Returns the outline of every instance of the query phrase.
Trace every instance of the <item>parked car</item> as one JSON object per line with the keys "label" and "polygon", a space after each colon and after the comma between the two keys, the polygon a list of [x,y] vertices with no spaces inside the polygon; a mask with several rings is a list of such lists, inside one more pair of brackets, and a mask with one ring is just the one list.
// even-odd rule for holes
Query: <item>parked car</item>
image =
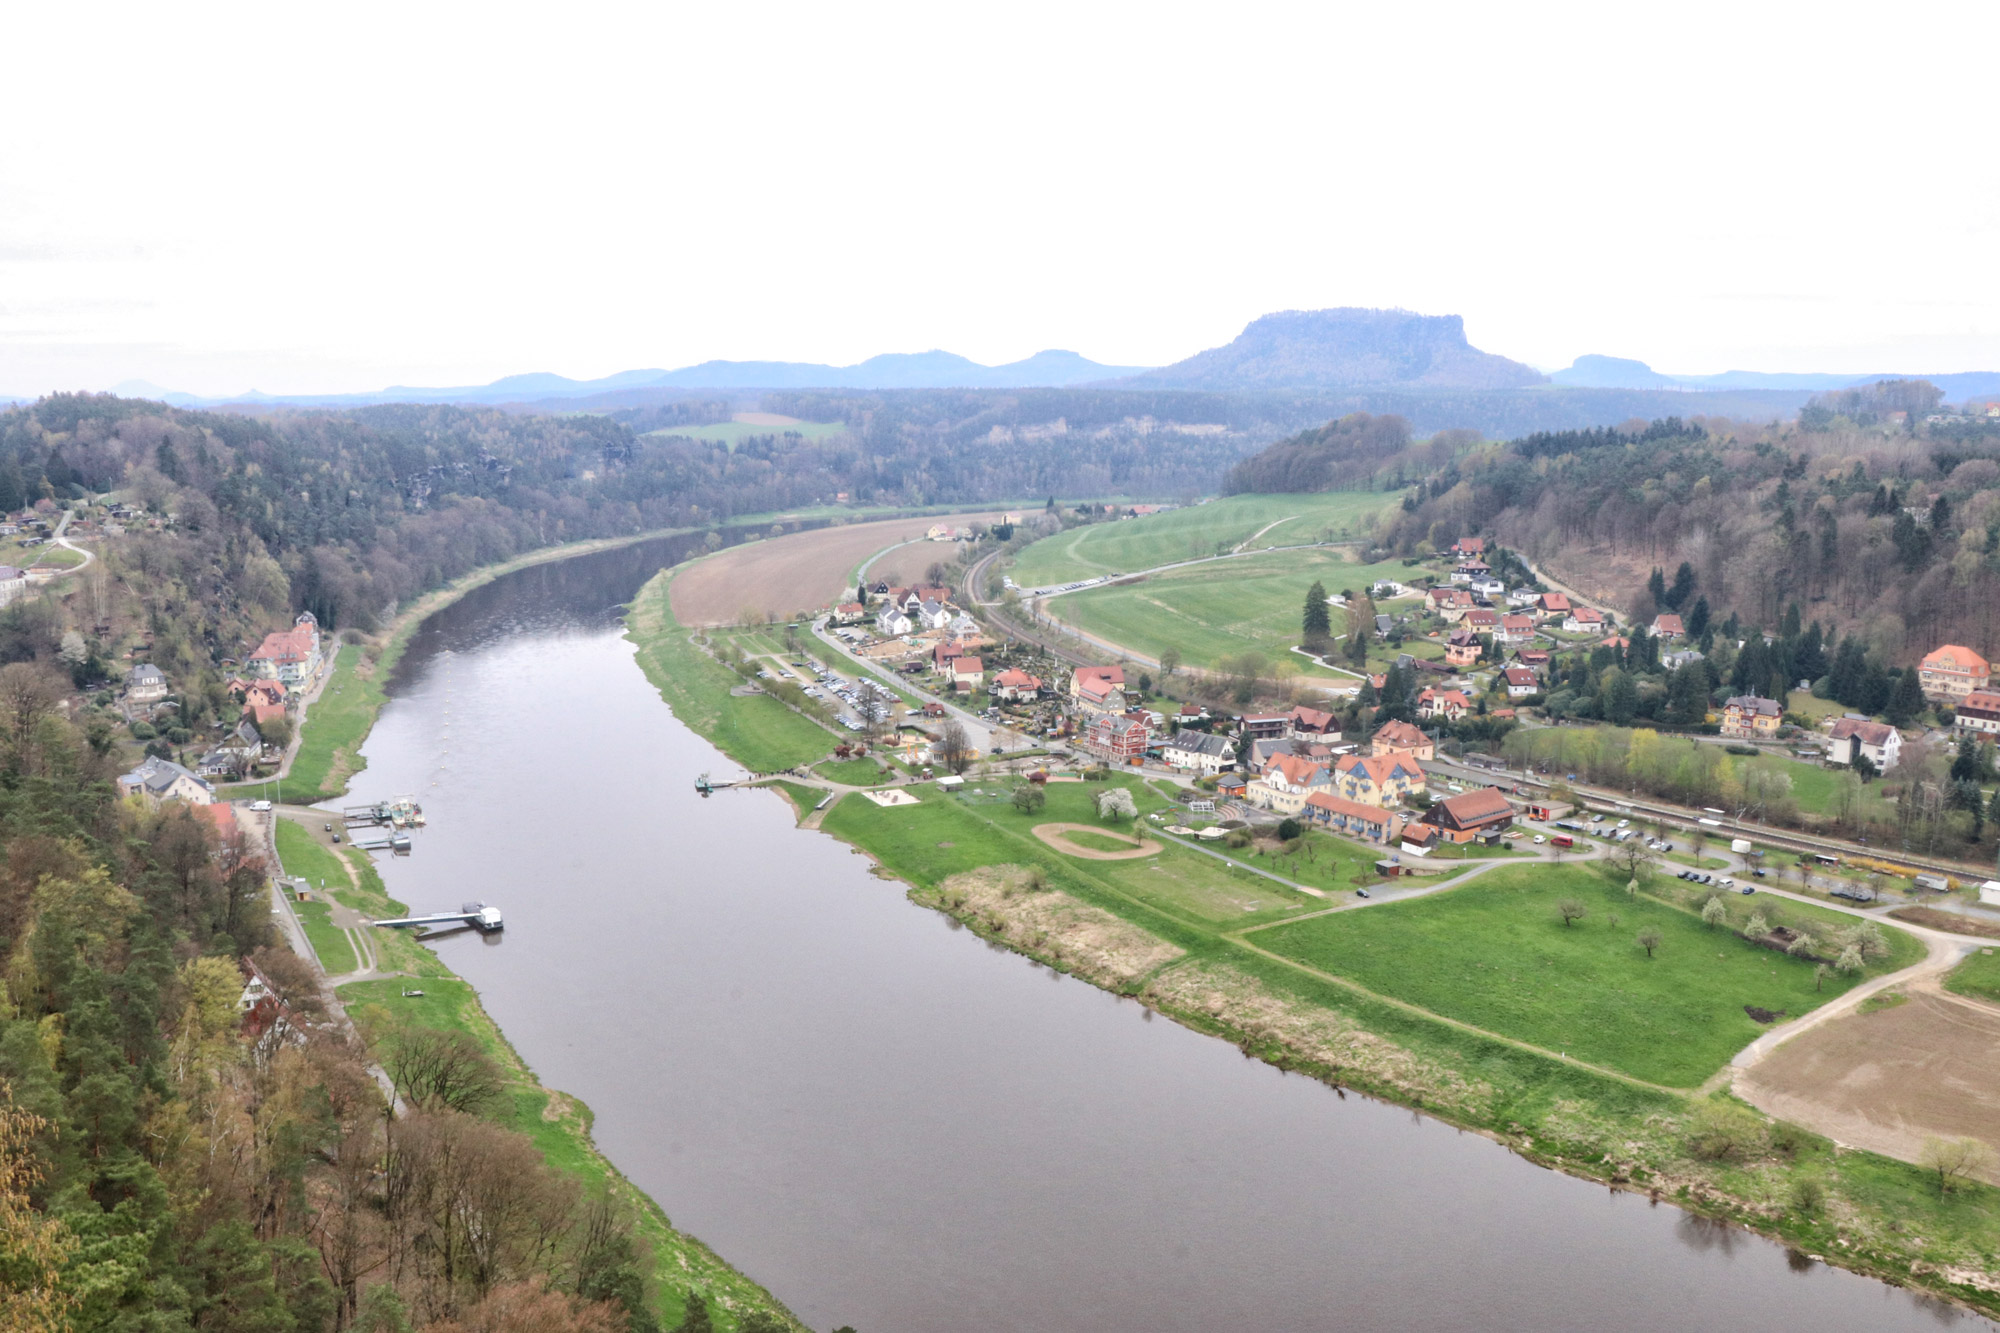
{"label": "parked car", "polygon": [[1534,844],[1544,844],[1547,840],[1542,834],[1536,834],[1533,839]]}
{"label": "parked car", "polygon": [[1735,887],[1735,882],[1732,877],[1724,876],[1719,878],[1716,882],[1719,887],[1726,888],[1731,888]]}
{"label": "parked car", "polygon": [[1755,885],[1745,884],[1740,887],[1738,891],[1742,895],[1748,896],[1758,891]]}
{"label": "parked car", "polygon": [[253,812],[260,813],[269,813],[272,809],[272,803],[267,800],[253,801],[250,808]]}

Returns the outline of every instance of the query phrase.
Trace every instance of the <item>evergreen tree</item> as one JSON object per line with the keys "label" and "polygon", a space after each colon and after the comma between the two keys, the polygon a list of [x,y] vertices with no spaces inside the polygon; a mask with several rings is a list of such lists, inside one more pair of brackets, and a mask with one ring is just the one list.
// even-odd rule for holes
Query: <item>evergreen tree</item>
{"label": "evergreen tree", "polygon": [[1949,773],[1950,778],[1955,782],[1977,783],[1981,774],[1980,756],[1977,743],[1972,736],[1966,735],[1960,739]]}
{"label": "evergreen tree", "polygon": [[1648,581],[1648,592],[1656,607],[1667,607],[1668,592],[1663,570],[1656,566],[1652,571]]}
{"label": "evergreen tree", "polygon": [[1883,713],[1887,709],[1895,684],[1889,672],[1878,663],[1870,663],[1864,672],[1858,694],[1857,708],[1871,715]]}
{"label": "evergreen tree", "polygon": [[1917,669],[1912,666],[1898,675],[1883,713],[1887,721],[1898,728],[1910,725],[1921,712],[1925,705]]}
{"label": "evergreen tree", "polygon": [[1689,662],[1676,669],[1670,677],[1667,719],[1682,726],[1697,726],[1705,720],[1708,704],[1708,675],[1702,663]]}
{"label": "evergreen tree", "polygon": [[1636,715],[1639,701],[1636,684],[1630,674],[1622,670],[1615,669],[1607,673],[1603,687],[1603,711],[1606,720],[1617,726],[1629,726]]}
{"label": "evergreen tree", "polygon": [[1711,610],[1704,595],[1696,599],[1688,615],[1684,626],[1690,638],[1700,641],[1706,637],[1711,627]]}
{"label": "evergreen tree", "polygon": [[1828,666],[1824,649],[1823,632],[1816,618],[1809,626],[1801,638],[1794,652],[1794,666],[1801,678],[1816,681],[1827,674]]}
{"label": "evergreen tree", "polygon": [[1330,619],[1326,591],[1322,583],[1315,580],[1306,595],[1302,619],[1302,640],[1307,646],[1324,643],[1330,636]]}
{"label": "evergreen tree", "polygon": [[1665,604],[1677,612],[1694,592],[1697,581],[1696,575],[1689,562],[1683,561],[1677,569],[1672,586],[1666,593]]}
{"label": "evergreen tree", "polygon": [[1781,619],[1778,637],[1782,640],[1789,641],[1797,639],[1801,633],[1801,616],[1799,604],[1794,601],[1789,603]]}

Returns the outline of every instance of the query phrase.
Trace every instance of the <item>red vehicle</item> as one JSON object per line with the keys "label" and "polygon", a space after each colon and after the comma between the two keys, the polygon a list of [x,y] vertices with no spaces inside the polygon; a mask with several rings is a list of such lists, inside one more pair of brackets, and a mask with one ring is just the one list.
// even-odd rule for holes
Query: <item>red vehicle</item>
{"label": "red vehicle", "polygon": [[1568,834],[1556,834],[1551,839],[1552,846],[1562,848],[1570,848],[1574,846],[1574,839]]}

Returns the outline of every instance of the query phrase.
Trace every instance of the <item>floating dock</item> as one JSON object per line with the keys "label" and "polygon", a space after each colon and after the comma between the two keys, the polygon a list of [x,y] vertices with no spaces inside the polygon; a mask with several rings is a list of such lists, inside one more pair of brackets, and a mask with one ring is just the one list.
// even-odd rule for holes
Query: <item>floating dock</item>
{"label": "floating dock", "polygon": [[504,921],[501,909],[478,902],[468,902],[458,911],[373,921],[372,925],[385,928],[469,927],[485,933],[495,933],[504,929]]}

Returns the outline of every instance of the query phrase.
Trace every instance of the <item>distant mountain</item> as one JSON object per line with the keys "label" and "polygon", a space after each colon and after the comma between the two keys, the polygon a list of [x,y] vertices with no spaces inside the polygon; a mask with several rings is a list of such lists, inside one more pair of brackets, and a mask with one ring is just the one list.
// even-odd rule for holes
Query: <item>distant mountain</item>
{"label": "distant mountain", "polygon": [[1625,389],[1667,389],[1687,387],[1684,382],[1654,371],[1642,361],[1598,355],[1585,355],[1577,357],[1572,367],[1550,373],[1549,378],[1553,384],[1570,387]]}
{"label": "distant mountain", "polygon": [[1571,367],[1553,372],[1549,378],[1554,384],[1572,387],[1627,389],[1677,389],[1694,392],[1771,391],[1788,392],[1826,392],[1893,379],[1924,379],[1943,390],[1948,401],[1958,402],[1977,395],[2000,392],[2000,372],[1970,372],[1935,374],[1906,373],[1861,375],[1734,371],[1703,375],[1671,375],[1655,371],[1642,361],[1591,354],[1578,357]]}
{"label": "distant mountain", "polygon": [[254,392],[230,397],[208,398],[167,390],[142,380],[126,381],[110,390],[115,394],[185,406],[249,403],[298,406],[347,407],[393,402],[442,402],[469,404],[544,403],[637,389],[722,390],[755,389],[1052,388],[1133,376],[1147,368],[1102,365],[1071,351],[1045,350],[1018,362],[989,367],[948,352],[935,350],[911,354],[881,354],[850,367],[774,361],[710,361],[677,370],[641,369],[581,381],[546,372],[511,375],[483,385],[447,387],[393,385],[377,393],[330,395],[270,395]]}
{"label": "distant mountain", "polygon": [[1229,391],[1265,389],[1320,390],[1431,389],[1460,390],[1512,389],[1545,383],[1544,377],[1529,366],[1470,347],[1459,316],[1425,316],[1402,310],[1338,309],[1280,312],[1253,320],[1235,340],[1164,368],[1132,377],[1131,385]]}

